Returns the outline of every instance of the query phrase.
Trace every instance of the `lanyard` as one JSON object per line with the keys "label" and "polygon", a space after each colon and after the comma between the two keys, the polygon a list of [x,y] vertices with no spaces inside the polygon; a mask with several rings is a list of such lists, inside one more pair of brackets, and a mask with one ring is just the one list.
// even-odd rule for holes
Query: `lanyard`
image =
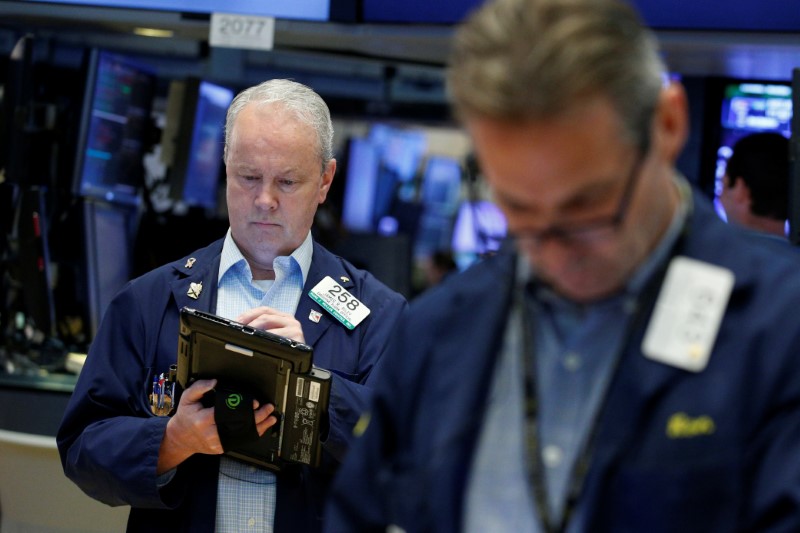
{"label": "lanyard", "polygon": [[589,469],[600,418],[605,410],[608,389],[615,378],[622,356],[626,352],[635,332],[640,330],[643,321],[654,306],[671,260],[682,247],[689,225],[687,216],[680,234],[666,258],[646,283],[636,300],[635,308],[625,328],[622,342],[614,355],[609,381],[601,395],[600,403],[590,423],[588,435],[570,473],[564,510],[561,516],[551,516],[547,495],[547,488],[541,454],[541,441],[538,429],[538,402],[536,356],[532,329],[535,315],[534,302],[526,295],[529,290],[526,283],[518,281],[514,297],[515,305],[522,329],[522,352],[525,382],[524,391],[525,395],[526,441],[527,470],[529,482],[532,488],[536,510],[545,533],[563,533],[572,517]]}

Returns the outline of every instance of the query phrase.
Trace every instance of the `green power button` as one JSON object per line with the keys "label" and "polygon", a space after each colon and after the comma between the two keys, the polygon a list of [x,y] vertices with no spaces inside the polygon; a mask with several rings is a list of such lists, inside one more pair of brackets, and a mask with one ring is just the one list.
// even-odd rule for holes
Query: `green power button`
{"label": "green power button", "polygon": [[241,394],[237,393],[230,393],[226,399],[226,405],[229,409],[234,410],[239,406],[243,398],[242,398]]}

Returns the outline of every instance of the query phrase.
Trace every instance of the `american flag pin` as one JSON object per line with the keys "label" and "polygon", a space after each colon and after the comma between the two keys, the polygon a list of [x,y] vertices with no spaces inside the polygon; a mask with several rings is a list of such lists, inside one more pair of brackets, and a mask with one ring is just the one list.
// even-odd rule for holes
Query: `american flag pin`
{"label": "american flag pin", "polygon": [[320,320],[323,314],[318,311],[314,310],[311,310],[309,316],[309,320],[313,321],[311,322],[319,323]]}

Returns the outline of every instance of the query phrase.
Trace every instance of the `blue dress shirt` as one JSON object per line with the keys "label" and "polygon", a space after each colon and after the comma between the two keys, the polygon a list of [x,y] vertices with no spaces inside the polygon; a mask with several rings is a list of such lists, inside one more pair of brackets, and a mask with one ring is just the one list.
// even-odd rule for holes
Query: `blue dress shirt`
{"label": "blue dress shirt", "polygon": [[[551,516],[560,517],[564,511],[572,471],[588,437],[612,376],[616,361],[624,346],[626,329],[636,308],[636,301],[645,284],[665,262],[685,223],[690,199],[683,193],[683,200],[668,229],[655,250],[636,271],[623,291],[608,299],[587,305],[578,305],[559,296],[541,284],[528,295],[534,304],[535,316],[533,327],[534,353],[524,355],[535,358],[537,385],[539,450],[543,467],[548,509]],[[487,404],[486,420],[480,435],[466,494],[464,523],[466,532],[497,531],[537,532],[541,530],[526,467],[526,435],[522,320],[519,312],[511,312]],[[518,288],[532,277],[528,263],[521,258],[517,267]],[[568,532],[581,531],[579,515],[569,522]],[[683,192],[687,185],[678,181],[678,187]]]}
{"label": "blue dress shirt", "polygon": [[[310,231],[303,243],[289,256],[281,256],[274,259],[275,281],[254,280],[250,267],[232,237],[229,230],[224,242],[220,262],[218,285],[217,315],[234,319],[244,311],[260,306],[267,306],[293,315],[297,307],[311,262],[313,249]],[[237,533],[249,531],[271,533],[273,529],[276,501],[276,479],[272,472],[223,456],[220,462],[216,523],[216,533]]]}

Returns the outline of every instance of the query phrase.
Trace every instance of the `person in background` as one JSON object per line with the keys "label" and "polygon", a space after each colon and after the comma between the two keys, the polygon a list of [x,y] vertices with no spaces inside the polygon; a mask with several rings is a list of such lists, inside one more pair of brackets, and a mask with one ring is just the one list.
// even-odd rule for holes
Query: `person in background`
{"label": "person in background", "polygon": [[[230,227],[225,237],[177,261],[158,268],[128,283],[109,305],[56,435],[65,473],[87,494],[110,505],[131,505],[128,531],[205,532],[273,531],[294,533],[319,530],[323,499],[329,482],[351,439],[353,426],[367,401],[371,372],[386,348],[388,335],[407,302],[367,272],[356,268],[316,243],[310,231],[317,207],[325,200],[337,167],[332,155],[333,128],[327,105],[312,89],[292,81],[275,79],[242,91],[229,106],[225,127],[226,195]],[[314,348],[314,364],[333,373],[322,467],[289,466],[276,473],[224,456],[212,407],[204,408],[200,398],[215,386],[216,380],[197,380],[182,393],[171,416],[154,416],[149,399],[152,381],[176,362],[180,309],[186,305],[306,343]],[[308,295],[327,276],[371,311],[351,330]],[[272,404],[253,406],[259,435],[276,423]]]}
{"label": "person in background", "polygon": [[788,217],[789,193],[789,141],[784,135],[772,132],[751,134],[738,140],[733,147],[733,152],[727,162],[720,199],[725,211],[728,221],[760,235],[768,235],[786,241],[786,221]]}
{"label": "person in background", "polygon": [[752,246],[748,237],[721,221],[708,201],[674,167],[688,135],[688,103],[683,87],[667,79],[655,38],[629,4],[618,0],[490,0],[471,15],[455,33],[447,82],[455,110],[471,136],[495,202],[505,214],[512,239],[501,252],[452,277],[412,302],[399,324],[391,348],[376,369],[373,402],[356,427],[357,434],[327,500],[327,532],[619,532],[800,531],[800,328],[794,311],[800,299],[800,273],[790,248]]}

